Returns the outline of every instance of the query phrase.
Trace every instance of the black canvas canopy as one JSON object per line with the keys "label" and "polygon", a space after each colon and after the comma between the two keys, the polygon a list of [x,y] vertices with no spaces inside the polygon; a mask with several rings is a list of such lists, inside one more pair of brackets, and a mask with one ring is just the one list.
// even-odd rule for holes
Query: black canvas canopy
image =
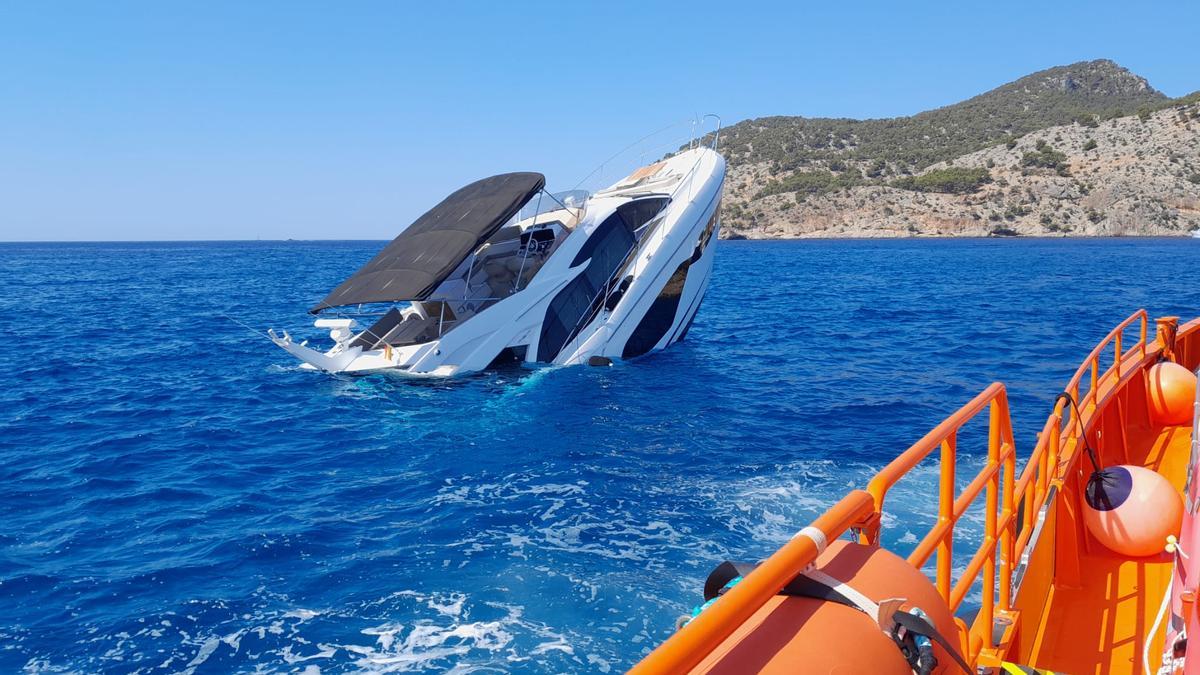
{"label": "black canvas canopy", "polygon": [[469,254],[490,237],[544,187],[544,175],[532,172],[518,172],[494,176],[474,182],[456,191],[415,221],[363,267],[336,288],[309,312],[314,314],[328,308],[367,303],[426,299],[462,261]]}

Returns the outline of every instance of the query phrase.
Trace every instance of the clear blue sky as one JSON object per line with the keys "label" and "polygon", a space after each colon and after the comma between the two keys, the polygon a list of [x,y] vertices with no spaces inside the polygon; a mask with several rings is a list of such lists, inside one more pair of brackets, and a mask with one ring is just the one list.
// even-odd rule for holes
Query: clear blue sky
{"label": "clear blue sky", "polygon": [[541,170],[552,188],[571,187],[601,161],[647,132],[702,112],[720,112],[726,123],[766,115],[877,117],[909,114],[961,100],[1038,69],[1088,59],[1113,58],[1173,97],[1200,89],[1200,2],[1157,3],[821,3],[558,3],[104,2],[6,3],[0,10],[0,240],[387,238],[454,188],[484,175],[512,170]]}

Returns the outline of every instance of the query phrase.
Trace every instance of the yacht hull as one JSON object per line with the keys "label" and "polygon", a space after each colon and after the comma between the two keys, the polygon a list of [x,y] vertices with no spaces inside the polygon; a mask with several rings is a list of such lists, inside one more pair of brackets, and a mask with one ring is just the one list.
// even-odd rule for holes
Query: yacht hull
{"label": "yacht hull", "polygon": [[566,365],[586,363],[590,357],[632,358],[663,349],[681,340],[695,315],[706,291],[713,266],[715,248],[712,244],[719,232],[719,210],[723,175],[710,175],[710,180],[698,186],[697,198],[678,214],[677,219],[664,228],[659,240],[648,242],[647,249],[637,260],[634,279],[618,305],[583,332],[571,348],[564,350],[554,362]]}

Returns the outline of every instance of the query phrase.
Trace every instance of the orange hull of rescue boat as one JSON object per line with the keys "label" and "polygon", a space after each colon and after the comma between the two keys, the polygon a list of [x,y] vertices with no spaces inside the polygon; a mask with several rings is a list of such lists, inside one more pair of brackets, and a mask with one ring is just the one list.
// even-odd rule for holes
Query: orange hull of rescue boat
{"label": "orange hull of rescue boat", "polygon": [[[778,595],[773,597],[740,626],[733,636],[698,665],[696,670],[733,675],[748,672],[791,674],[798,672],[810,672],[855,674],[908,675],[911,669],[895,645],[864,612],[844,605],[811,598]],[[866,595],[878,598],[904,597],[911,604],[927,610],[931,620],[941,631],[952,635],[955,629],[953,618],[930,581],[902,558],[882,548],[835,540],[815,563],[825,572],[848,583]],[[949,663],[950,659],[941,648],[934,646],[938,659]]]}
{"label": "orange hull of rescue boat", "polygon": [[[1019,474],[1004,385],[992,385],[889,464],[863,489],[850,493],[691,620],[632,669],[633,673],[734,672],[870,673],[913,672],[913,663],[861,604],[856,608],[822,598],[780,595],[798,577],[824,573],[874,602],[903,597],[905,608],[920,607],[941,636],[972,669],[984,672],[1015,672],[1013,663],[1042,672],[1116,674],[1157,672],[1161,665],[1184,672],[1187,645],[1165,627],[1192,622],[1199,578],[1172,582],[1179,525],[1176,510],[1189,474],[1195,377],[1190,375],[1200,364],[1200,318],[1180,327],[1173,319],[1160,319],[1156,339],[1147,340],[1148,315],[1140,310],[1114,329],[1083,362],[1056,403]],[[1154,476],[1142,482],[1146,507],[1124,526],[1150,525],[1159,531],[1133,555],[1112,550],[1088,528],[1086,489],[1093,470],[1089,448],[1101,467],[1131,466],[1130,474]],[[888,491],[933,454],[940,460],[937,522],[903,560],[880,549],[882,518]],[[957,476],[958,429],[986,410],[988,414],[987,462],[975,476]],[[963,671],[945,649],[935,645],[938,674]],[[957,526],[968,510],[983,517],[982,532]],[[964,542],[977,546],[972,555],[962,555]],[[1200,672],[1199,652],[1187,672]],[[1200,555],[1200,550],[1180,550],[1180,557]],[[1197,505],[1192,503],[1184,521],[1194,518]],[[857,541],[858,546],[837,540],[845,535]]]}

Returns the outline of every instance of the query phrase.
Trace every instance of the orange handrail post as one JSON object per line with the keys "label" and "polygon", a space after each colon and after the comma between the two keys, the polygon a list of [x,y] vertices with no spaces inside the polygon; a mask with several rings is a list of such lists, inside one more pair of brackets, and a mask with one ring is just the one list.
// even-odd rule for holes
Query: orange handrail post
{"label": "orange handrail post", "polygon": [[[992,625],[995,597],[995,556],[990,551],[984,559],[983,570],[983,596],[979,615],[983,625]],[[997,488],[997,476],[994,472],[987,482],[985,509],[985,528],[984,543],[981,550],[994,548],[997,536],[996,522],[998,501]],[[999,424],[995,399],[989,404],[988,470],[994,470],[998,466],[1000,453]],[[992,648],[992,631],[986,631],[983,637],[982,649]]]}
{"label": "orange handrail post", "polygon": [[1140,339],[1139,343],[1141,348],[1141,356],[1144,360],[1146,353],[1147,327],[1147,316],[1143,313],[1140,329]]}
{"label": "orange handrail post", "polygon": [[1050,452],[1048,456],[1048,470],[1047,474],[1043,479],[1043,484],[1044,488],[1048,487],[1050,480],[1050,472],[1057,472],[1059,463],[1062,444],[1061,432],[1062,414],[1064,403],[1060,400],[1056,406],[1052,415],[1053,425],[1051,428],[1050,448]]}
{"label": "orange handrail post", "polygon": [[956,479],[956,449],[957,433],[953,432],[941,442],[939,501],[939,527],[944,528],[945,532],[941,538],[937,553],[936,587],[943,600],[948,604],[950,600],[953,546],[954,494]]}
{"label": "orange handrail post", "polygon": [[1115,338],[1114,343],[1114,367],[1116,370],[1117,377],[1120,377],[1121,371],[1121,362],[1123,359],[1123,355],[1121,347],[1122,345],[1122,337],[1123,333],[1118,333]]}
{"label": "orange handrail post", "polygon": [[996,426],[1004,425],[997,431],[1001,433],[1001,461],[1003,466],[1001,515],[1004,524],[1001,533],[1000,606],[1003,611],[1011,610],[1011,586],[1013,566],[1015,515],[1014,505],[1015,475],[1015,449],[1012,438],[1011,421],[1006,399],[1001,399],[994,404],[998,407],[1003,406],[1003,410],[995,414]]}

